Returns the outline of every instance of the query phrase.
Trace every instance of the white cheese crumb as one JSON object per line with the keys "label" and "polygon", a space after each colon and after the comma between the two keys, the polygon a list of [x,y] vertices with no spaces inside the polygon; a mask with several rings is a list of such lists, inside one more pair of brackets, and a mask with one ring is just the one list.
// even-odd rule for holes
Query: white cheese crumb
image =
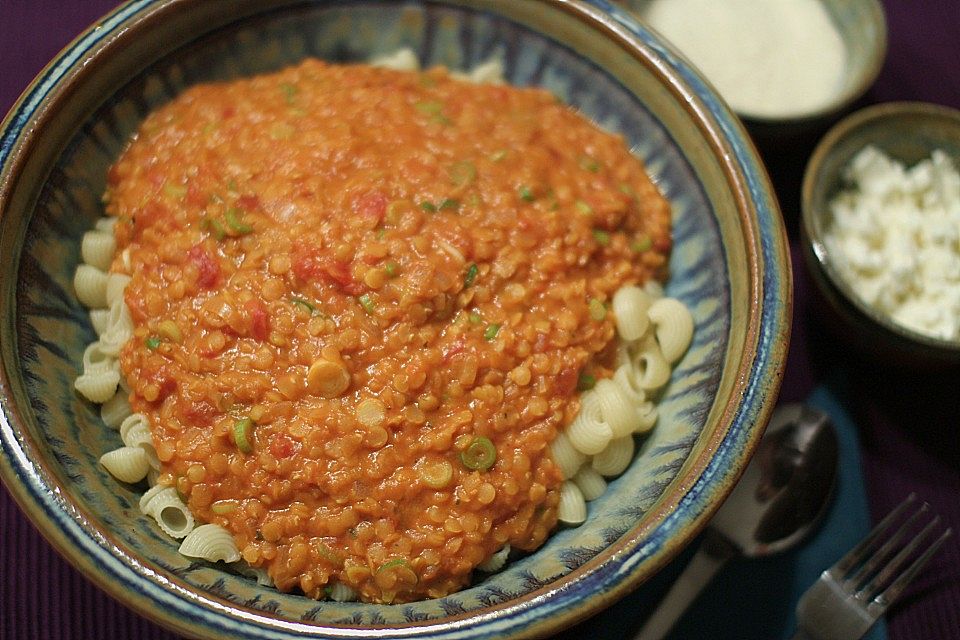
{"label": "white cheese crumb", "polygon": [[898,323],[923,334],[946,339],[960,339],[960,173],[951,158],[942,150],[935,150],[929,158],[909,169],[872,146],[867,146],[849,163],[844,178],[852,188],[839,194],[832,202],[824,242],[833,262],[843,278],[864,302]]}

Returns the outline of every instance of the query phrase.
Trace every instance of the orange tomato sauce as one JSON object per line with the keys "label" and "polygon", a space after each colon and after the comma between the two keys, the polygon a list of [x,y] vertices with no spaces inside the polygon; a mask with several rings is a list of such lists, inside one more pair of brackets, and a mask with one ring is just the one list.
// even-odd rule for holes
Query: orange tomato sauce
{"label": "orange tomato sauce", "polygon": [[[547,449],[553,437],[577,414],[579,375],[606,376],[616,330],[605,305],[619,286],[663,277],[670,243],[669,207],[619,136],[603,132],[544,90],[460,82],[441,69],[405,72],[311,60],[273,75],[194,87],[150,115],[108,175],[107,212],[117,218],[118,253],[112,269],[133,276],[124,296],[137,329],[120,356],[133,407],[149,417],[164,482],[178,488],[199,520],[218,524],[231,531],[246,563],[266,568],[278,587],[321,599],[335,581],[351,586],[365,602],[402,602],[448,594],[468,584],[474,567],[506,544],[523,551],[538,548],[555,526],[561,476]],[[493,466],[474,468],[478,436],[495,448]]]}

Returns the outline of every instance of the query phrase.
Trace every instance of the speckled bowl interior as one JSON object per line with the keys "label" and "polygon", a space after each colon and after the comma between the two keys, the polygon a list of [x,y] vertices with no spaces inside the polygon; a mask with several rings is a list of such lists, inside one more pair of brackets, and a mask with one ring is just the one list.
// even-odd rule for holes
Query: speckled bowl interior
{"label": "speckled bowl interior", "polygon": [[[742,472],[775,402],[789,337],[790,269],[782,221],[764,171],[740,125],[698,75],[643,28],[603,0],[447,1],[427,2],[247,0],[195,3],[174,0],[125,4],[75,41],[33,83],[5,120],[0,141],[0,338],[2,342],[2,404],[0,473],[16,499],[49,541],[97,584],[139,612],[192,638],[384,637],[497,638],[544,635],[601,609],[656,572],[699,531]],[[635,463],[590,507],[589,520],[580,528],[559,530],[542,549],[463,591],[441,599],[396,606],[319,602],[263,587],[220,566],[187,560],[136,506],[144,487],[118,484],[96,461],[120,439],[72,389],[84,347],[96,336],[71,287],[82,235],[100,214],[106,171],[145,114],[191,84],[275,70],[310,55],[337,61],[359,61],[410,45],[425,63],[463,68],[497,55],[512,84],[544,86],[607,129],[623,134],[674,206],[675,241],[668,292],[693,309],[697,334],[665,393],[658,428],[641,443]]]}
{"label": "speckled bowl interior", "polygon": [[960,111],[933,104],[909,102],[896,102],[876,105],[857,111],[835,125],[818,144],[807,165],[802,188],[802,223],[805,259],[821,292],[839,321],[837,328],[850,336],[854,345],[870,356],[884,361],[919,367],[960,364],[960,341],[932,337],[899,325],[886,315],[862,301],[842,276],[823,240],[829,229],[830,203],[840,191],[849,188],[842,175],[853,159],[866,145],[873,145],[890,157],[910,167],[930,157],[936,148],[960,160]]}

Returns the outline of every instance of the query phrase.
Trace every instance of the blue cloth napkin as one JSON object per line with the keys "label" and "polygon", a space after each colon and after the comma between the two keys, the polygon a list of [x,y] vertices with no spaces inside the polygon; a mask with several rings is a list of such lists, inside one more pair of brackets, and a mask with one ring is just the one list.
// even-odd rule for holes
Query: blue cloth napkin
{"label": "blue cloth napkin", "polygon": [[[701,594],[669,636],[670,640],[700,639],[721,640],[768,640],[792,638],[796,628],[795,607],[801,595],[825,570],[858,542],[871,528],[859,453],[857,430],[835,394],[828,386],[819,386],[807,401],[811,406],[827,413],[832,419],[838,435],[840,466],[837,485],[832,504],[820,527],[799,547],[774,557],[760,560],[738,559],[730,562]],[[653,579],[617,604],[585,622],[558,635],[557,639],[623,640],[632,638],[699,546],[699,539]],[[870,640],[887,640],[886,630],[882,620],[864,637]]]}

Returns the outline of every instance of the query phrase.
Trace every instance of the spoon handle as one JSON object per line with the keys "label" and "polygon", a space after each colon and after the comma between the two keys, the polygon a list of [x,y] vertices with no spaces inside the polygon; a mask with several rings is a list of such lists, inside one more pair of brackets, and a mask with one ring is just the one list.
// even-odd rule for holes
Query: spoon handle
{"label": "spoon handle", "polygon": [[708,529],[700,546],[695,554],[654,611],[634,638],[634,640],[660,640],[664,639],[685,611],[729,559],[738,554],[735,547],[722,536],[712,529]]}

